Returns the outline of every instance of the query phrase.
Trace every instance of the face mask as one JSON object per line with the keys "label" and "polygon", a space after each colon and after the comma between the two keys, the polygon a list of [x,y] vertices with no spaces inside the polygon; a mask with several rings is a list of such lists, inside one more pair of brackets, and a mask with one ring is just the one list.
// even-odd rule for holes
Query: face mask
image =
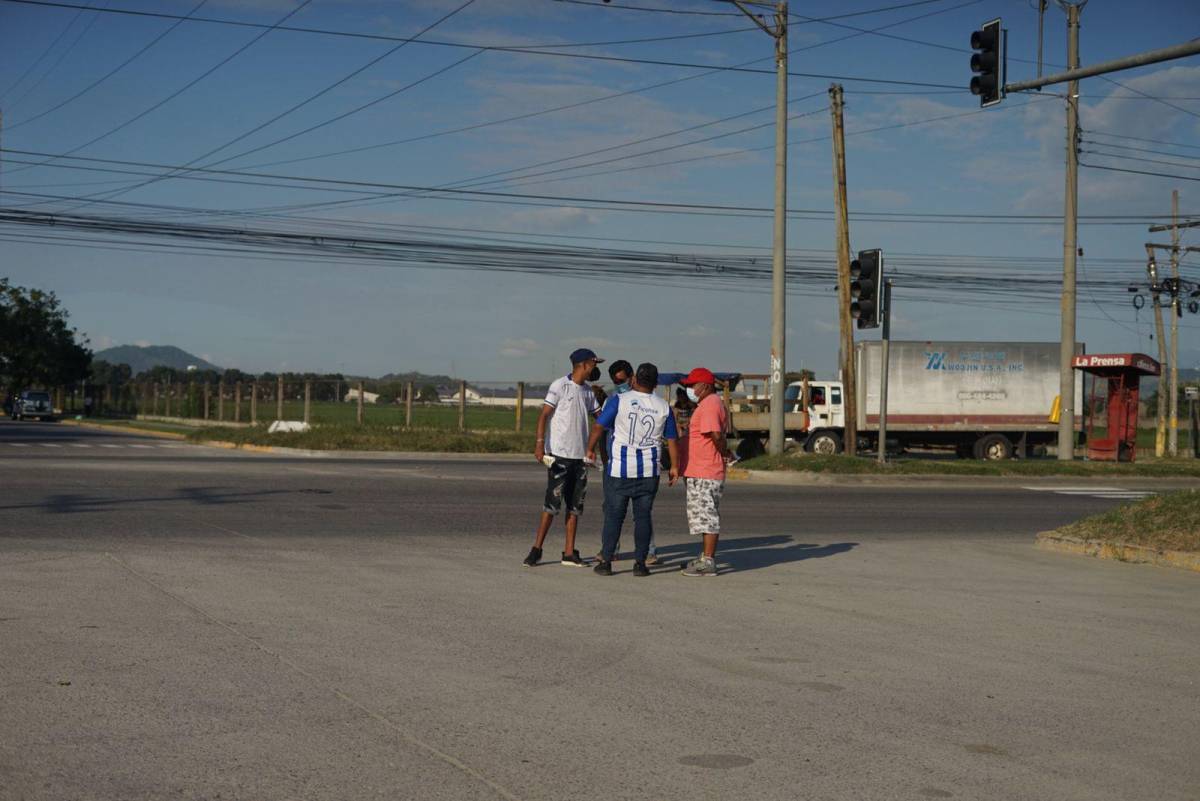
{"label": "face mask", "polygon": [[601,376],[601,372],[598,366],[593,368],[587,377],[587,380],[592,381],[597,381]]}
{"label": "face mask", "polygon": [[686,393],[689,400],[693,403],[699,403],[700,399],[692,388],[686,388]]}
{"label": "face mask", "polygon": [[617,394],[622,394],[629,391],[631,389],[631,385],[628,381],[620,384],[616,385],[615,389]]}

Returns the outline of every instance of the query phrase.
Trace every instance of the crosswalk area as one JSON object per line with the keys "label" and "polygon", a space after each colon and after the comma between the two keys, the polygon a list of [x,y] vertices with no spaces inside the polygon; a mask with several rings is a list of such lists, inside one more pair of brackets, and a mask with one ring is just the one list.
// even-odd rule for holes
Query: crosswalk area
{"label": "crosswalk area", "polygon": [[1152,490],[1138,490],[1115,487],[1040,487],[1026,486],[1022,489],[1038,492],[1048,492],[1061,495],[1072,496],[1085,496],[1103,499],[1122,500],[1139,500],[1158,494]]}

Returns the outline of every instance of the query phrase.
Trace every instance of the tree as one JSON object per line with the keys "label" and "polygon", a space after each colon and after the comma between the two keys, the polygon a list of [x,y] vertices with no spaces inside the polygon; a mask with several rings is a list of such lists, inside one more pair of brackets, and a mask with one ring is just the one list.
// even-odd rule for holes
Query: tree
{"label": "tree", "polygon": [[431,384],[427,384],[420,387],[417,397],[418,402],[439,402],[440,398],[436,387]]}
{"label": "tree", "polygon": [[86,342],[68,323],[68,314],[54,293],[11,285],[9,278],[0,278],[0,381],[12,394],[32,384],[50,387],[75,383],[88,377],[92,353],[79,339]]}

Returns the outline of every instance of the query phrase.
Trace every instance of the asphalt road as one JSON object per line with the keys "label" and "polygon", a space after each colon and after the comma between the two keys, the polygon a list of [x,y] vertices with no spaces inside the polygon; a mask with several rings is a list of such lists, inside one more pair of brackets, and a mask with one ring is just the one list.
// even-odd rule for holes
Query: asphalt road
{"label": "asphalt road", "polygon": [[[1159,487],[1123,482],[1046,482],[1012,486],[775,487],[730,483],[725,502],[720,578],[682,578],[675,565],[696,550],[684,524],[681,488],[662,489],[655,515],[660,549],[671,563],[646,579],[633,579],[626,559],[611,579],[556,564],[522,568],[540,505],[545,470],[530,461],[362,460],[244,454],[67,426],[2,423],[0,435],[0,799],[104,798],[391,799],[1200,799],[1200,684],[1200,575],[1045,553],[1032,548],[1032,534]],[[600,525],[598,480],[581,525],[581,550],[595,553]],[[562,543],[556,528],[546,553]]]}

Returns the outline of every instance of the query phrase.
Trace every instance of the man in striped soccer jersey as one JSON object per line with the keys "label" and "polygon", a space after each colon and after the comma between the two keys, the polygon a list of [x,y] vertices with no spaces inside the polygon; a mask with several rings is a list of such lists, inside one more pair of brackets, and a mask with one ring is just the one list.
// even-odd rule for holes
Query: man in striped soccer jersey
{"label": "man in striped soccer jersey", "polygon": [[601,557],[594,569],[598,575],[612,575],[612,561],[628,506],[632,501],[635,527],[635,558],[633,572],[635,576],[649,576],[645,562],[653,533],[652,512],[660,481],[660,447],[664,437],[671,459],[668,485],[673,485],[678,477],[677,434],[673,415],[668,402],[654,395],[658,380],[658,368],[650,363],[642,363],[635,372],[632,389],[611,399],[597,418],[588,441],[588,459],[595,459],[595,447],[608,429],[613,433],[609,462],[605,467],[611,497],[606,497]]}

